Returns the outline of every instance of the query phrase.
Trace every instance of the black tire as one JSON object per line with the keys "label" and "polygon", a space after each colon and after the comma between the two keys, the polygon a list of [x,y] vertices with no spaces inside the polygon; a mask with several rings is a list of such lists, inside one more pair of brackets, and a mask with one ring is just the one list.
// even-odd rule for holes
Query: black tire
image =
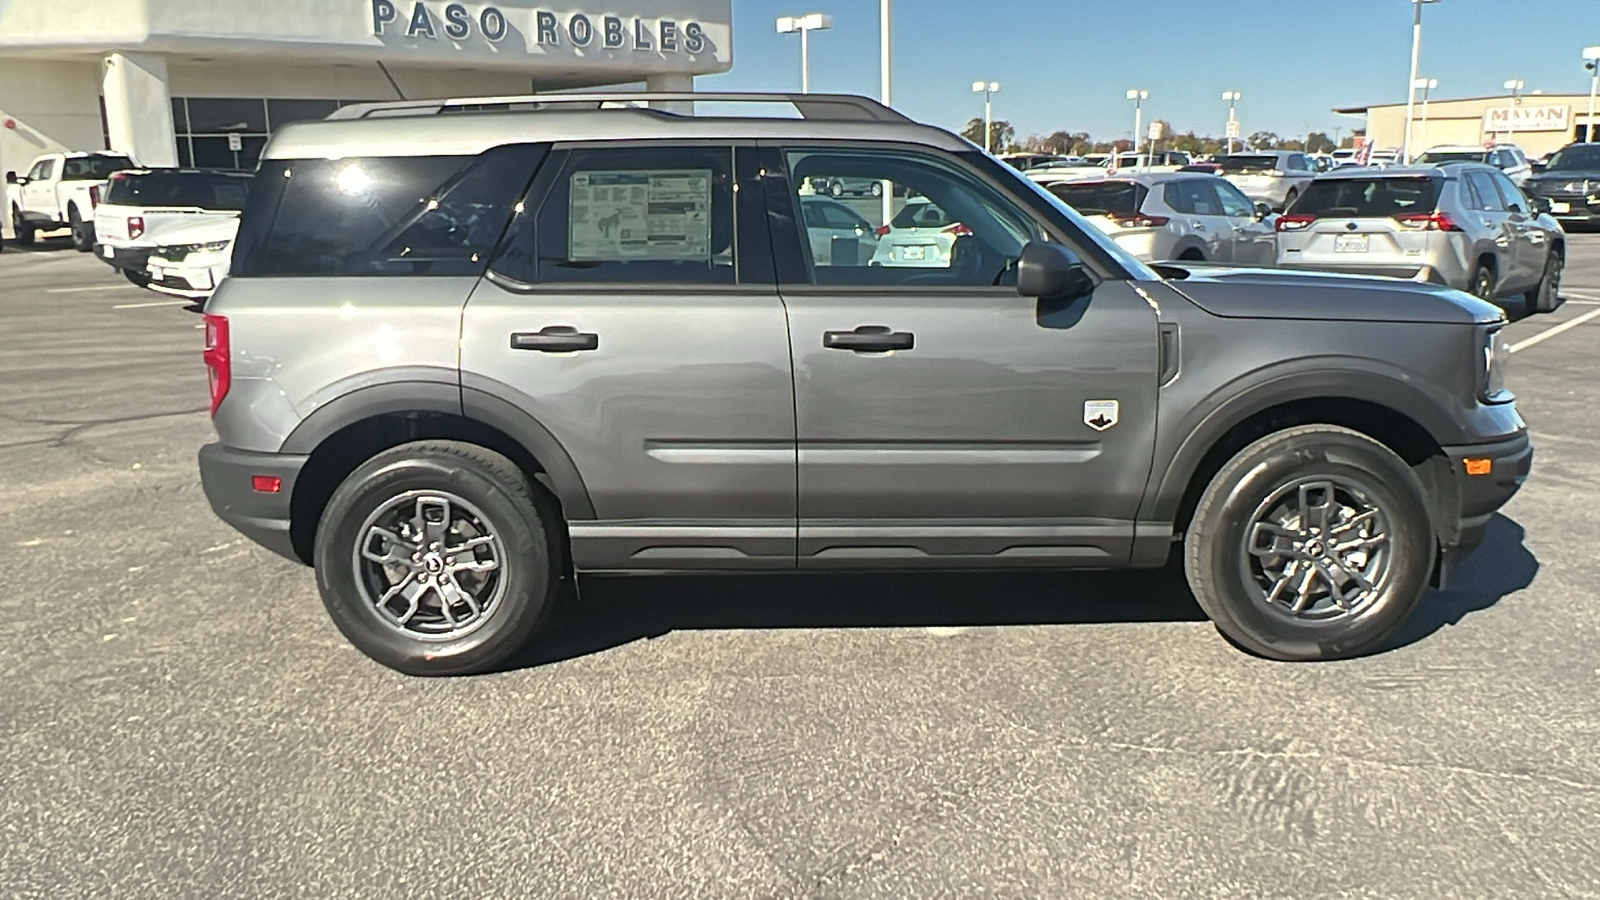
{"label": "black tire", "polygon": [[[336,626],[354,646],[383,665],[411,675],[440,676],[480,673],[501,667],[527,644],[554,603],[560,572],[554,504],[513,463],[500,454],[472,444],[448,441],[419,441],[395,447],[360,465],[336,490],[322,514],[314,545],[314,562],[323,602]],[[428,575],[440,571],[436,564],[457,559],[427,540],[468,540],[471,524],[456,526],[456,514],[483,527],[477,533],[498,541],[486,549],[497,564],[480,584],[482,613],[466,629],[426,635],[416,623],[400,624],[405,612],[384,614],[370,597],[377,588],[405,582],[421,589],[414,601],[397,594],[390,606],[434,598],[430,606],[411,606],[440,629],[441,589],[422,585],[430,576],[464,585],[460,575]],[[415,505],[416,516],[427,515],[413,494],[434,505],[441,496],[452,502],[440,516],[446,527],[423,538],[414,561],[432,546],[425,565],[401,560],[387,569],[362,551],[378,547],[383,556],[415,546],[407,531],[416,518],[406,518],[400,528],[388,532],[404,540],[397,545],[381,535],[382,515],[405,514],[407,502]],[[401,579],[390,574],[395,569],[411,571]]]}
{"label": "black tire", "polygon": [[[1244,448],[1218,472],[1200,499],[1184,543],[1186,575],[1198,602],[1224,636],[1247,650],[1272,659],[1298,661],[1350,658],[1380,648],[1408,619],[1428,587],[1437,545],[1427,514],[1422,485],[1411,469],[1387,447],[1356,431],[1328,425],[1309,425],[1274,433]],[[1286,534],[1301,527],[1314,533],[1303,548]],[[1337,520],[1323,527],[1308,522],[1337,506]],[[1301,509],[1293,517],[1272,523],[1281,503]],[[1353,515],[1347,497],[1380,512]],[[1337,537],[1341,542],[1320,547],[1319,534]],[[1370,579],[1370,591],[1355,581],[1351,571]],[[1308,508],[1307,500],[1321,497],[1325,502]],[[1335,594],[1345,595],[1348,604],[1335,601]],[[1287,598],[1275,593],[1288,585]],[[1300,523],[1282,529],[1281,521]],[[1351,539],[1364,545],[1350,550]],[[1292,490],[1299,503],[1286,499]]]}
{"label": "black tire", "polygon": [[1486,263],[1479,262],[1468,279],[1467,292],[1488,302],[1494,302],[1496,298],[1495,286],[1496,280],[1494,269]]}
{"label": "black tire", "polygon": [[1202,262],[1206,260],[1203,251],[1195,248],[1189,248],[1182,252],[1178,257],[1178,261],[1197,261]]}
{"label": "black tire", "polygon": [[1564,251],[1559,248],[1551,248],[1539,284],[1525,294],[1526,305],[1528,310],[1535,313],[1547,313],[1555,311],[1559,304],[1560,281],[1564,270]]}
{"label": "black tire", "polygon": [[92,251],[94,239],[93,223],[84,221],[75,205],[69,207],[69,215],[68,220],[71,233],[72,244],[77,251],[86,253]]}
{"label": "black tire", "polygon": [[24,221],[20,210],[13,208],[13,229],[17,243],[21,246],[33,246],[36,242],[36,231],[34,227]]}
{"label": "black tire", "polygon": [[147,287],[151,282],[151,278],[145,273],[133,269],[125,268],[120,270],[127,280],[134,285],[141,288]]}
{"label": "black tire", "polygon": [[840,199],[844,197],[846,192],[842,182],[834,181],[829,186],[829,195],[835,199]]}

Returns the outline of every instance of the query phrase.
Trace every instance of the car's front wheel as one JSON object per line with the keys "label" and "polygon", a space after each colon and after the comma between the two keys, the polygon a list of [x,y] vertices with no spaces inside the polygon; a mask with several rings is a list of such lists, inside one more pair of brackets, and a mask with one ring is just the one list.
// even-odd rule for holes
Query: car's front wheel
{"label": "car's front wheel", "polygon": [[1381,443],[1357,432],[1329,425],[1310,425],[1271,434],[1244,448],[1218,472],[1200,499],[1185,539],[1186,572],[1197,601],[1224,635],[1250,651],[1279,660],[1319,660],[1355,657],[1380,647],[1406,622],[1429,585],[1436,547],[1419,480],[1406,463]]}
{"label": "car's front wheel", "polygon": [[1492,302],[1495,300],[1495,284],[1496,280],[1494,270],[1486,264],[1480,262],[1474,270],[1468,281],[1468,292],[1481,299]]}
{"label": "car's front wheel", "polygon": [[338,629],[360,650],[382,664],[412,675],[458,675],[489,671],[504,665],[533,635],[556,596],[559,571],[553,506],[527,476],[504,456],[474,445],[447,441],[421,441],[394,447],[359,466],[337,489],[323,512],[314,545],[314,561],[323,602]]}
{"label": "car's front wheel", "polygon": [[1559,304],[1559,291],[1561,278],[1564,270],[1564,254],[1559,248],[1552,248],[1549,252],[1540,282],[1537,286],[1526,294],[1525,298],[1529,311],[1539,313],[1553,312]]}
{"label": "car's front wheel", "polygon": [[13,207],[13,229],[16,241],[21,246],[33,246],[36,241],[36,231],[33,225],[26,222],[20,210]]}

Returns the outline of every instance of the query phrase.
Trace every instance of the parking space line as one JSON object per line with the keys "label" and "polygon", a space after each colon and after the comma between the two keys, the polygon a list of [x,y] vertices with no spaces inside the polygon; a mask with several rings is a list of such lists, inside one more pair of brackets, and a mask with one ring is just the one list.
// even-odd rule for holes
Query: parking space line
{"label": "parking space line", "polygon": [[156,301],[140,303],[114,305],[110,308],[118,310],[170,306],[177,305],[191,305],[194,301],[188,300],[168,300],[166,301]]}
{"label": "parking space line", "polygon": [[1595,309],[1510,346],[1508,352],[1515,353],[1533,346],[1573,328],[1600,317],[1600,309]]}
{"label": "parking space line", "polygon": [[115,284],[111,285],[101,285],[47,289],[45,293],[54,294],[68,293],[91,292],[113,290],[119,290],[131,287],[131,285],[121,284]]}

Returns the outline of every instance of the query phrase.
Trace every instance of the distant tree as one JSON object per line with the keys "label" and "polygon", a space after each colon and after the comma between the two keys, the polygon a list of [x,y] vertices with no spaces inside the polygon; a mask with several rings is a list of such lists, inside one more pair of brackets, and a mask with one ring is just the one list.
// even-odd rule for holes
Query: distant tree
{"label": "distant tree", "polygon": [[1326,133],[1314,132],[1308,136],[1305,146],[1306,152],[1317,153],[1330,153],[1338,147]]}
{"label": "distant tree", "polygon": [[1080,145],[1089,143],[1090,135],[1081,132],[1073,133],[1062,131],[1056,131],[1041,140],[1040,151],[1056,154],[1069,154],[1078,152],[1076,148]]}
{"label": "distant tree", "polygon": [[[1015,140],[1015,128],[1008,122],[1001,119],[991,122],[989,147],[996,153],[1005,152],[1007,148],[1013,145]],[[960,134],[971,142],[980,146],[984,145],[983,135],[984,123],[981,118],[972,118]]]}
{"label": "distant tree", "polygon": [[1259,150],[1271,149],[1277,147],[1280,142],[1279,136],[1275,133],[1267,131],[1259,131],[1250,135],[1246,142],[1247,146]]}

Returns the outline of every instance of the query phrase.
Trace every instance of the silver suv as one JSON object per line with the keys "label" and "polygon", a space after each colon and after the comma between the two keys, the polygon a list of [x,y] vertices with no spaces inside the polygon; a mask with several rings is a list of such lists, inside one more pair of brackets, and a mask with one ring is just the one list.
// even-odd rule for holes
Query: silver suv
{"label": "silver suv", "polygon": [[1278,221],[1278,266],[1431,281],[1466,291],[1487,300],[1521,296],[1530,310],[1544,313],[1556,308],[1565,255],[1565,236],[1557,220],[1534,209],[1532,201],[1497,168],[1479,163],[1454,162],[1428,167],[1346,170],[1323,175]]}
{"label": "silver suv", "polygon": [[[416,675],[478,672],[507,665],[547,618],[562,580],[578,573],[1160,567],[1178,550],[1198,600],[1223,632],[1250,651],[1285,660],[1340,658],[1381,646],[1472,546],[1530,470],[1531,443],[1504,383],[1503,315],[1493,306],[1439,287],[1240,270],[1163,280],[1046,191],[962,139],[857,97],[646,94],[389,103],[344,108],[330,121],[287,126],[271,140],[247,205],[228,278],[208,303],[205,325],[216,441],[199,454],[203,486],[217,514],[263,545],[313,566],[327,611],[352,643],[379,662]],[[822,178],[887,183],[886,198],[843,201],[878,229],[906,202],[935,204],[949,219],[950,252],[896,264],[830,226],[820,257],[801,187]],[[696,117],[680,111],[730,102],[792,102],[801,118]]]}
{"label": "silver suv", "polygon": [[1175,260],[1228,262],[1243,265],[1274,266],[1276,253],[1274,227],[1265,204],[1253,205],[1237,187],[1212,175],[1192,173],[1141,173],[1107,179],[1048,183],[1047,189],[1081,214],[1123,248],[1143,261]]}
{"label": "silver suv", "polygon": [[1273,210],[1284,210],[1300,197],[1317,173],[1309,157],[1305,153],[1286,151],[1263,151],[1259,152],[1225,155],[1218,158],[1219,174],[1238,187],[1254,202],[1266,203]]}

